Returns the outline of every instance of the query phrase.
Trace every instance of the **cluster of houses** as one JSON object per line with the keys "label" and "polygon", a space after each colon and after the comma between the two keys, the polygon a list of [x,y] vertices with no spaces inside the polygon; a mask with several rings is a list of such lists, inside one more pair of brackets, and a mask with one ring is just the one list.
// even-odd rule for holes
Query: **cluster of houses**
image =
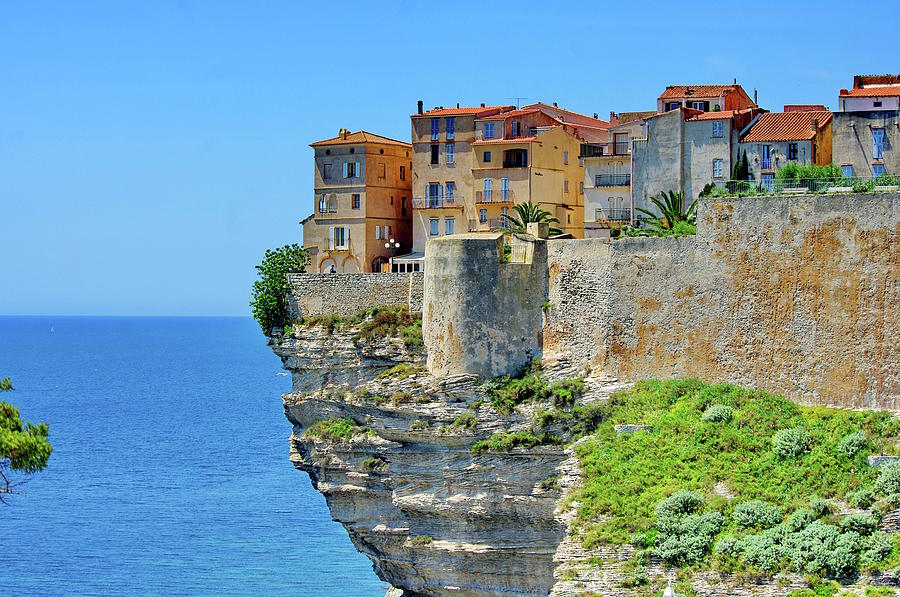
{"label": "cluster of houses", "polygon": [[608,120],[569,111],[552,104],[538,103],[522,106],[436,107],[426,111],[421,100],[411,117],[411,143],[364,132],[341,129],[336,137],[310,144],[315,152],[314,213],[302,221],[303,243],[311,253],[311,271],[328,272],[418,271],[422,268],[426,239],[446,235],[502,229],[514,205],[530,201],[540,205],[560,222],[555,226],[575,238],[609,236],[612,229],[637,222],[636,208],[652,209],[649,198],[663,191],[682,191],[686,198],[695,198],[710,184],[723,188],[732,178],[736,161],[742,161],[748,181],[770,188],[779,170],[790,164],[838,165],[847,179],[869,179],[900,172],[900,75],[854,76],[852,89],[840,89],[837,113],[821,105],[785,105],[782,112],[765,111],[739,84],[668,86],[658,98],[655,111],[610,113]]}

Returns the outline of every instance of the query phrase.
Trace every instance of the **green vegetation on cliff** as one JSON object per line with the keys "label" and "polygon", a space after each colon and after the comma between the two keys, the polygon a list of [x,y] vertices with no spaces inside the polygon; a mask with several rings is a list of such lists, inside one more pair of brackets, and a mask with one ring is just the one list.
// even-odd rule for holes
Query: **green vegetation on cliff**
{"label": "green vegetation on cliff", "polygon": [[[770,572],[785,570],[832,576],[848,575],[860,569],[887,569],[900,563],[897,540],[876,529],[879,515],[900,504],[900,467],[890,465],[877,470],[867,463],[869,454],[894,453],[900,425],[889,413],[801,407],[779,396],[729,385],[707,385],[696,380],[643,381],[598,406],[600,422],[595,433],[576,447],[586,482],[571,498],[580,504],[579,519],[586,545],[631,543],[664,559],[670,565]],[[836,514],[836,502],[873,505],[871,513],[841,517]],[[615,424],[652,425],[652,432],[616,433]]]}
{"label": "green vegetation on cliff", "polygon": [[[29,476],[42,470],[46,467],[52,448],[48,440],[49,429],[46,423],[34,424],[22,421],[17,407],[0,400],[0,503],[5,503],[5,497],[18,492],[18,488]],[[0,379],[0,392],[10,392],[14,390],[13,384],[7,376]]]}
{"label": "green vegetation on cliff", "polygon": [[264,334],[268,336],[274,327],[282,327],[288,323],[286,298],[292,289],[287,279],[287,273],[304,273],[310,260],[308,252],[297,244],[290,244],[273,250],[266,250],[262,262],[256,267],[258,279],[253,283],[251,305],[253,316],[259,324]]}
{"label": "green vegetation on cliff", "polygon": [[376,307],[348,316],[343,316],[333,313],[323,315],[307,316],[293,323],[290,329],[285,332],[293,333],[294,328],[322,327],[330,334],[337,330],[343,330],[352,326],[360,326],[354,340],[367,340],[394,336],[401,337],[408,347],[420,347],[424,345],[422,334],[422,321],[421,314],[410,312],[406,305]]}
{"label": "green vegetation on cliff", "polygon": [[358,425],[353,419],[345,418],[328,418],[317,421],[306,430],[304,435],[332,441],[348,441],[357,435],[374,433],[371,429],[365,426]]}

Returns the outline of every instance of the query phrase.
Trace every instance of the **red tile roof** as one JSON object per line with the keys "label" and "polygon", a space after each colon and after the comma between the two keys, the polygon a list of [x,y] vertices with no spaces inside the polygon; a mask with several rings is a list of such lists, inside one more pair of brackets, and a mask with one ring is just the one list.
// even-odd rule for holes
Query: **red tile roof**
{"label": "red tile roof", "polygon": [[887,86],[855,88],[850,90],[844,89],[840,89],[840,97],[889,97],[900,96],[900,85],[889,85]]}
{"label": "red tile roof", "polygon": [[825,105],[819,104],[785,104],[783,112],[810,111],[827,111],[828,109]]}
{"label": "red tile roof", "polygon": [[515,110],[515,106],[481,106],[477,107],[438,108],[426,111],[422,114],[413,114],[410,116],[414,118],[421,117],[433,117],[473,115],[477,117],[487,116],[501,112],[505,112]]}
{"label": "red tile roof", "polygon": [[814,137],[813,119],[817,119],[820,128],[827,124],[832,118],[832,113],[828,111],[806,111],[802,112],[778,112],[762,114],[740,141],[744,143],[749,142],[810,140]]}
{"label": "red tile roof", "polygon": [[663,93],[659,97],[659,99],[701,98],[710,98],[719,97],[730,91],[736,91],[741,85],[731,84],[728,85],[673,85],[667,86]]}
{"label": "red tile roof", "polygon": [[533,141],[538,137],[535,136],[528,136],[524,137],[504,138],[498,139],[478,140],[473,142],[472,145],[481,145],[504,144],[525,143]]}
{"label": "red tile roof", "polygon": [[711,120],[730,119],[733,117],[735,112],[731,110],[725,111],[713,111],[700,113],[687,119],[691,121],[706,120]]}
{"label": "red tile roof", "polygon": [[360,131],[353,133],[348,132],[346,136],[342,135],[332,138],[312,143],[310,147],[351,144],[368,143],[390,145],[397,145],[411,148],[412,144],[392,139],[364,131]]}
{"label": "red tile roof", "polygon": [[608,129],[610,125],[609,122],[579,113],[563,109],[556,106],[549,105],[541,102],[524,106],[521,110],[539,110],[565,124],[594,128],[604,129]]}

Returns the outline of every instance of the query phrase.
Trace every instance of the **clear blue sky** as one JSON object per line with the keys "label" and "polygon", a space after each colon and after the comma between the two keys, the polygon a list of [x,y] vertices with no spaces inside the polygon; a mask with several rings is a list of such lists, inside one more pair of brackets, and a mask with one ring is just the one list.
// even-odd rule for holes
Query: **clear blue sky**
{"label": "clear blue sky", "polygon": [[900,28],[900,16],[882,3],[793,2],[587,3],[454,3],[157,1],[151,2],[0,2],[0,267],[3,277],[0,314],[246,314],[255,265],[266,248],[300,240],[299,220],[312,212],[312,141],[333,136],[341,126],[409,139],[409,115],[421,97],[426,106],[512,102],[515,95],[550,102],[585,113],[651,109],[665,84],[739,82],[751,93],[757,87],[761,106],[778,110],[784,102],[825,103],[834,109],[839,88],[851,85],[853,73],[900,72],[891,43]]}

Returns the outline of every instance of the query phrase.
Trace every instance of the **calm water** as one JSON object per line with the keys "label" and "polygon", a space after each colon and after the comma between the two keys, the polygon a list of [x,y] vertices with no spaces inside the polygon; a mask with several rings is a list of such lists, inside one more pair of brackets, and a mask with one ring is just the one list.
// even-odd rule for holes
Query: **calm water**
{"label": "calm water", "polygon": [[0,375],[11,376],[17,390],[2,397],[18,405],[25,420],[49,422],[53,452],[47,469],[32,480],[9,507],[0,506],[0,591],[4,594],[212,594],[383,595],[384,589],[366,558],[356,552],[341,525],[332,522],[323,498],[288,460],[290,426],[284,416],[279,394],[289,389],[289,377],[277,376],[281,366],[250,318],[0,318]]}

